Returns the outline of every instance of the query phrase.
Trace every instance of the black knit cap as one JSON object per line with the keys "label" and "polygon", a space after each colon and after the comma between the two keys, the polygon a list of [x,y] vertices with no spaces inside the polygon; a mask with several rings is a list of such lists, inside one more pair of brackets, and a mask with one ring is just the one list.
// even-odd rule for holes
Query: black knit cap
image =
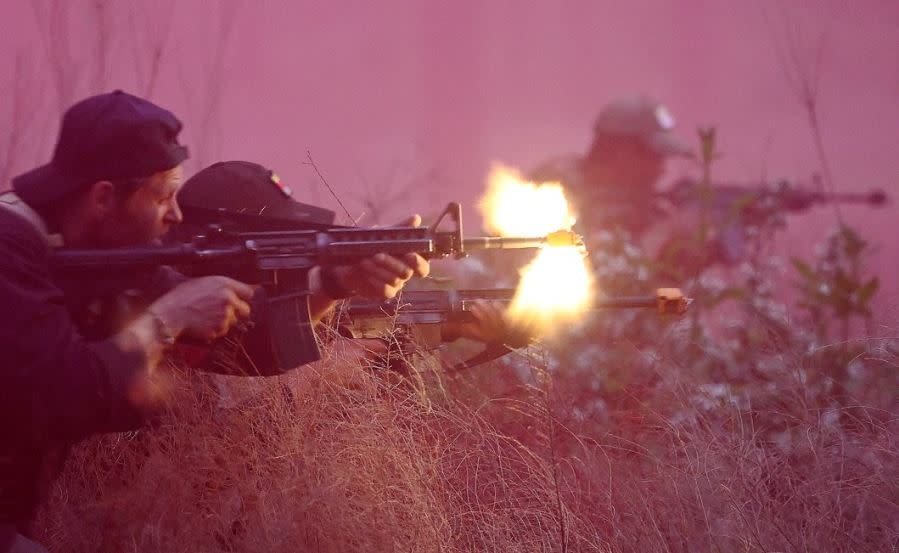
{"label": "black knit cap", "polygon": [[33,205],[45,205],[61,198],[83,186],[101,180],[113,180],[145,177],[174,168],[188,158],[188,149],[178,143],[177,136],[182,128],[181,122],[170,112],[146,100],[118,90],[113,92],[90,97],[70,107],[63,116],[61,129],[52,160],[47,164],[13,178],[13,189],[27,203]]}
{"label": "black knit cap", "polygon": [[189,225],[200,225],[230,223],[245,230],[315,229],[333,226],[335,215],[333,211],[299,202],[293,199],[293,191],[272,171],[258,164],[245,161],[228,161],[216,163],[200,171],[185,182],[177,198],[184,216],[184,222]]}

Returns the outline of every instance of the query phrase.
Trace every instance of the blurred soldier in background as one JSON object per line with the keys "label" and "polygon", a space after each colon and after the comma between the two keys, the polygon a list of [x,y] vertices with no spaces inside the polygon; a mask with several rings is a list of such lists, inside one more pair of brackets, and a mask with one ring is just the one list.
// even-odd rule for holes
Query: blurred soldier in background
{"label": "blurred soldier in background", "polygon": [[[578,229],[596,249],[597,232],[626,231],[635,244],[640,246],[662,274],[679,279],[696,276],[703,270],[714,265],[732,266],[744,261],[760,248],[770,243],[771,232],[784,228],[786,215],[830,203],[851,203],[882,207],[887,201],[884,192],[876,190],[866,193],[826,193],[820,186],[806,187],[784,182],[774,186],[762,182],[749,186],[727,185],[686,178],[663,190],[658,189],[658,181],[664,175],[666,160],[673,158],[696,158],[688,146],[674,134],[674,120],[664,106],[645,96],[616,99],[601,110],[596,122],[592,142],[585,156],[569,156],[544,163],[529,175],[532,181],[560,181],[577,212]],[[700,133],[704,148],[714,155],[714,128]]]}
{"label": "blurred soldier in background", "polygon": [[650,227],[661,213],[657,200],[656,184],[664,173],[666,160],[672,157],[690,157],[690,148],[674,135],[674,119],[664,106],[646,97],[639,96],[618,99],[610,103],[599,113],[594,128],[594,138],[585,156],[568,156],[552,160],[540,166],[529,175],[533,181],[561,181],[578,214],[578,227],[585,235],[597,230],[624,229],[637,238]]}
{"label": "blurred soldier in background", "polygon": [[688,144],[676,136],[674,119],[665,106],[645,96],[633,96],[614,100],[602,108],[595,122],[593,139],[584,156],[570,155],[553,159],[540,165],[527,176],[534,182],[560,182],[577,215],[575,230],[583,235],[602,289],[609,294],[638,293],[647,288],[662,285],[681,285],[674,282],[655,282],[653,260],[658,256],[660,244],[673,234],[683,235],[688,221],[669,217],[670,207],[656,188],[670,158],[693,158]]}

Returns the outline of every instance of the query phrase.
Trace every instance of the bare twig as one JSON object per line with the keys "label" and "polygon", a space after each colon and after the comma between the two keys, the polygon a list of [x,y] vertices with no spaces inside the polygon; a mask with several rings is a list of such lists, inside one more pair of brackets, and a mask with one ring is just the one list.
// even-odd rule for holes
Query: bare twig
{"label": "bare twig", "polygon": [[[151,98],[155,89],[171,33],[172,21],[174,10],[174,2],[163,3],[159,2],[153,5],[152,11],[162,13],[160,20],[151,30],[144,24],[138,24],[138,9],[142,4],[132,5],[128,15],[130,29],[133,37],[132,49],[135,72],[138,83],[138,88],[144,97]],[[145,64],[145,52],[149,58],[147,67]],[[141,13],[139,18],[144,19],[148,14]]]}
{"label": "bare twig", "polygon": [[[218,28],[214,33],[216,40],[211,58],[206,61],[201,72],[189,70],[182,60],[177,67],[178,78],[189,112],[199,111],[200,115],[193,120],[199,121],[190,128],[193,140],[192,157],[195,164],[201,168],[207,164],[207,160],[216,158],[219,153],[222,130],[220,117],[222,101],[226,83],[225,61],[228,48],[232,38],[237,11],[237,3],[220,3],[221,9],[218,15]],[[201,78],[195,77],[200,72]]]}
{"label": "bare twig", "polygon": [[326,187],[334,198],[338,203],[348,218],[353,224],[353,226],[358,226],[356,219],[353,218],[336,193],[327,181],[319,169],[311,155],[311,152],[307,150],[307,161],[303,163],[306,165],[310,165],[320,180]]}
{"label": "bare twig", "polygon": [[205,110],[202,115],[200,129],[203,134],[202,138],[208,151],[201,151],[197,158],[202,167],[203,156],[211,155],[217,158],[221,137],[220,117],[223,93],[227,76],[225,69],[225,56],[232,37],[236,16],[237,4],[228,2],[220,4],[218,39],[212,60],[207,69],[206,82],[207,92],[204,103]]}
{"label": "bare twig", "polygon": [[115,25],[111,13],[109,0],[94,0],[92,7],[96,25],[93,31],[96,37],[94,76],[92,86],[94,92],[98,93],[105,90],[109,72],[109,55],[111,51]]}
{"label": "bare twig", "polygon": [[436,167],[429,165],[420,166],[416,161],[422,157],[420,152],[416,151],[413,155],[411,161],[405,161],[398,158],[393,161],[380,176],[373,181],[360,168],[357,172],[364,188],[364,192],[359,199],[371,215],[373,223],[382,224],[382,216],[392,207],[404,201],[408,202],[417,192],[425,189],[440,179],[440,172]]}
{"label": "bare twig", "polygon": [[[779,25],[769,17],[769,26],[772,31],[775,51],[786,79],[803,107],[811,132],[826,188],[831,194],[836,190],[829,158],[826,152],[819,117],[819,91],[826,39],[826,33],[822,32],[817,38],[814,50],[810,56],[803,53],[801,28],[796,17],[787,11],[787,4],[780,4]],[[844,222],[839,203],[835,202],[831,204],[839,224],[843,226]]]}
{"label": "bare twig", "polygon": [[13,169],[18,160],[24,142],[33,123],[33,118],[28,116],[32,108],[27,99],[29,95],[28,85],[31,81],[27,77],[25,70],[28,65],[24,53],[20,52],[16,57],[14,68],[14,76],[11,94],[6,98],[10,98],[10,108],[9,121],[6,127],[6,142],[3,155],[0,159],[0,183],[7,184],[12,176]]}
{"label": "bare twig", "polygon": [[61,114],[74,100],[76,89],[80,80],[83,64],[77,63],[72,54],[72,44],[70,38],[70,28],[68,4],[60,0],[51,0],[46,4],[36,1],[32,5],[37,24],[43,31],[39,33],[43,40],[43,45],[51,71],[54,88],[56,92],[58,110]]}

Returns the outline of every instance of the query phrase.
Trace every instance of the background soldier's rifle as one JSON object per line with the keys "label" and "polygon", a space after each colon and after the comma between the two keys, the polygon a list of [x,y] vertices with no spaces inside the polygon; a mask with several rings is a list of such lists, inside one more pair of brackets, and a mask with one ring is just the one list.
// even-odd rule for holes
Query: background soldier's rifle
{"label": "background soldier's rifle", "polygon": [[806,211],[816,206],[830,204],[859,204],[877,207],[887,204],[887,195],[879,189],[866,193],[831,193],[794,185],[782,181],[774,187],[763,186],[755,187],[732,185],[721,185],[703,186],[701,182],[685,179],[676,183],[671,189],[660,194],[661,199],[668,201],[676,210],[690,209],[703,215],[709,227],[709,235],[715,247],[714,260],[726,264],[735,264],[746,257],[750,239],[765,229],[784,228],[786,214]]}
{"label": "background soldier's rifle", "polygon": [[[320,358],[308,310],[308,271],[315,265],[330,266],[355,262],[378,253],[397,255],[416,253],[426,258],[463,257],[469,250],[538,248],[544,246],[583,246],[579,236],[567,231],[559,231],[546,236],[528,237],[463,237],[461,207],[458,203],[450,203],[431,227],[398,227],[371,229],[348,228],[263,232],[236,232],[217,227],[187,243],[171,245],[95,250],[59,249],[51,260],[54,270],[63,276],[82,275],[86,278],[123,277],[161,265],[192,268],[191,274],[215,274],[229,276],[261,285],[264,291],[266,309],[262,320],[268,330],[275,369],[283,371]],[[445,231],[438,228],[448,218],[454,228]]]}
{"label": "background soldier's rifle", "polygon": [[[420,290],[403,291],[394,299],[381,302],[373,300],[359,299],[350,300],[344,307],[345,327],[353,336],[359,338],[380,337],[398,327],[404,328],[413,334],[418,345],[427,349],[438,346],[442,341],[440,333],[441,326],[446,322],[466,323],[474,320],[470,310],[472,303],[480,301],[489,301],[509,303],[513,300],[516,290],[511,288],[494,289]],[[652,309],[661,314],[679,315],[685,313],[690,301],[678,288],[659,288],[654,295],[638,296],[610,297],[598,299],[590,309],[595,310],[624,309]],[[470,367],[493,360],[513,350],[528,345],[528,336],[509,336],[509,342],[488,344],[483,351],[470,359],[451,368],[450,370]]]}

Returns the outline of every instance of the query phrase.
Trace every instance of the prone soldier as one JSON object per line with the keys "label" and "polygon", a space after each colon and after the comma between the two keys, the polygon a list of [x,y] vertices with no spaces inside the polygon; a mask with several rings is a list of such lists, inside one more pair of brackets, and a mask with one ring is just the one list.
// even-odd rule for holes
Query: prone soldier
{"label": "prone soldier", "polygon": [[[186,148],[177,142],[182,123],[170,112],[140,98],[118,91],[85,99],[66,111],[52,161],[13,179],[13,191],[0,197],[0,307],[7,316],[0,327],[0,343],[5,355],[0,370],[4,390],[0,408],[0,551],[44,551],[32,538],[34,514],[64,462],[70,446],[94,433],[129,430],[141,426],[159,405],[156,368],[166,351],[182,336],[206,342],[226,335],[238,322],[250,318],[254,287],[224,276],[185,278],[164,270],[141,276],[157,285],[156,294],[145,307],[104,336],[85,337],[72,315],[71,301],[50,269],[56,247],[113,248],[154,244],[183,217],[176,197],[181,186],[181,163],[189,156]],[[389,297],[414,275],[427,275],[428,263],[417,255],[400,259],[375,256],[345,268],[342,284]],[[87,277],[65,287],[70,293],[91,283]],[[312,294],[310,305],[330,301]]]}
{"label": "prone soldier", "polygon": [[[245,161],[229,161],[213,164],[188,179],[180,193],[180,204],[184,213],[184,222],[177,230],[176,240],[188,240],[213,228],[244,232],[266,232],[308,230],[324,230],[334,227],[334,212],[303,203],[294,198],[294,191],[274,172],[258,164]],[[390,267],[375,267],[368,259],[370,273],[354,274],[344,266],[314,267],[309,272],[310,307],[319,319],[323,314],[332,312],[341,301],[350,298],[368,298],[378,301],[395,297],[399,289],[389,279],[397,275],[383,272]],[[504,303],[474,300],[469,307],[469,316],[463,321],[445,320],[428,332],[428,345],[464,338],[489,344],[504,343],[520,345],[531,339],[530,332],[514,324],[506,313]],[[377,355],[385,352],[386,344],[380,340],[369,340],[369,335],[359,334],[350,324],[338,326],[343,339],[352,338],[365,345],[364,351]],[[416,216],[400,225],[417,227],[422,221]]]}

